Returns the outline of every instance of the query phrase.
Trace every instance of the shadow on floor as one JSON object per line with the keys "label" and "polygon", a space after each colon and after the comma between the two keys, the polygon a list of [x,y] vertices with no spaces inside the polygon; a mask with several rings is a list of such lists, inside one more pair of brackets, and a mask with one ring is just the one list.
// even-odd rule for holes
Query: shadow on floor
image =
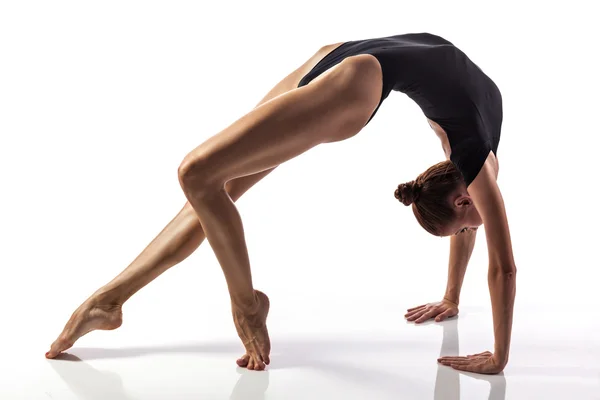
{"label": "shadow on floor", "polygon": [[[133,396],[128,394],[123,386],[121,378],[118,374],[110,371],[100,371],[95,369],[78,357],[68,353],[60,355],[56,360],[49,361],[52,367],[67,385],[71,391],[78,399],[91,400],[138,400]],[[232,390],[229,400],[265,400],[269,382],[269,371],[260,372],[237,368],[240,376]]]}
{"label": "shadow on floor", "polygon": [[[340,361],[331,361],[332,357],[324,357],[333,353],[343,355],[350,348],[353,355],[362,353],[369,354],[380,352],[389,355],[401,345],[400,341],[334,340],[315,340],[313,341],[288,341],[277,344],[276,365],[269,366],[270,370],[299,367],[304,367],[321,372],[344,382],[360,382],[374,392],[389,395],[396,393],[422,393],[428,391],[421,382],[401,376],[390,371],[362,368],[355,363],[351,364]],[[151,354],[184,353],[237,353],[240,349],[239,343],[217,343],[146,347],[134,347],[117,349],[83,348],[71,349],[77,355],[66,353],[49,363],[78,397],[84,399],[134,400],[124,389],[119,375],[115,373],[98,371],[82,360],[137,357]],[[489,400],[505,400],[506,382],[503,374],[489,376],[459,372],[448,367],[438,365],[434,391],[434,400],[460,400],[460,376],[462,375],[490,382]],[[269,384],[269,371],[257,372],[238,368],[240,376],[231,393],[229,400],[264,400]],[[443,329],[443,337],[440,355],[459,355],[458,319],[451,319],[439,324]],[[410,347],[413,351],[415,346],[411,344]]]}

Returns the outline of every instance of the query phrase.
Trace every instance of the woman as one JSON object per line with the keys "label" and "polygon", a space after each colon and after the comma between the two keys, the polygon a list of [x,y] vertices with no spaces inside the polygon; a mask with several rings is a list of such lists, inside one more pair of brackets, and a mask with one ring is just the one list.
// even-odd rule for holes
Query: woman
{"label": "woman", "polygon": [[115,329],[121,325],[121,307],[128,298],[166,270],[186,258],[207,238],[223,270],[231,297],[233,320],[247,353],[237,361],[239,366],[262,371],[269,362],[270,344],[266,323],[269,306],[268,296],[253,287],[242,222],[234,203],[245,192],[279,165],[320,144],[345,140],[354,136],[367,124],[392,90],[404,92],[422,108],[432,128],[439,137],[448,160],[432,167],[413,181],[399,186],[394,195],[407,206],[411,204],[418,221],[428,232],[440,236],[452,236],[449,288],[445,302],[409,310],[408,319],[420,321],[435,316],[440,319],[457,313],[458,295],[464,272],[474,241],[474,230],[483,223],[485,227],[489,253],[489,284],[493,309],[495,350],[468,357],[443,357],[439,361],[458,369],[482,373],[497,373],[504,368],[508,360],[515,289],[515,267],[504,205],[496,180],[498,166],[495,155],[499,140],[502,117],[501,97],[497,87],[467,56],[445,39],[424,33],[345,42],[326,46],[275,86],[253,110],[188,153],[178,168],[180,183],[188,201],[180,212],[148,246],[122,273],[95,293],[76,310],[45,357],[52,358],[72,346],[79,337],[95,329]]}

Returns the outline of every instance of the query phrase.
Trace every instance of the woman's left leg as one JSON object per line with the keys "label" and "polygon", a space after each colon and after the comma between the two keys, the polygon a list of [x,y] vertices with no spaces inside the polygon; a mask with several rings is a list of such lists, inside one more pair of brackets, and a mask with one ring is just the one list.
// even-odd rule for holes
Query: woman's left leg
{"label": "woman's left leg", "polygon": [[237,331],[246,348],[246,354],[242,363],[250,369],[263,369],[269,362],[270,344],[266,327],[266,314],[268,310],[268,299],[263,293],[254,291],[241,218],[234,203],[224,188],[225,183],[232,179],[266,170],[297,156],[321,143],[343,140],[356,134],[365,124],[379,103],[382,87],[381,69],[377,60],[368,54],[348,58],[306,86],[288,92],[258,107],[218,134],[210,138],[187,155],[179,167],[179,177],[182,188],[189,202],[197,214],[207,238],[224,272],[232,302],[232,309]]}

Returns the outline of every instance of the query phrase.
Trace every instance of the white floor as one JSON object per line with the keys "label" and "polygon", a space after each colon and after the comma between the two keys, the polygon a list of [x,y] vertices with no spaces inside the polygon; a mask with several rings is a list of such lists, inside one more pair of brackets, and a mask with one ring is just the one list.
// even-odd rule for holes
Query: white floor
{"label": "white floor", "polygon": [[[568,323],[560,322],[560,310],[518,309],[511,362],[502,375],[480,376],[460,373],[435,363],[439,354],[466,354],[486,350],[491,342],[491,321],[487,307],[465,307],[460,317],[441,324],[430,323],[418,326],[404,322],[393,300],[374,310],[357,307],[360,297],[337,300],[349,306],[340,312],[338,305],[318,304],[319,298],[313,298],[314,305],[302,312],[297,308],[292,316],[283,317],[275,299],[271,333],[273,342],[272,363],[266,372],[247,371],[236,367],[234,361],[241,351],[226,318],[206,319],[198,314],[187,320],[190,310],[181,310],[181,314],[167,319],[169,327],[144,320],[137,323],[134,317],[118,331],[93,333],[85,337],[63,359],[50,361],[44,359],[45,344],[38,332],[31,337],[39,342],[24,346],[8,346],[3,355],[0,399],[271,399],[537,399],[600,399],[598,322],[586,320],[586,314],[579,311],[570,314]],[[189,339],[201,331],[199,321],[212,324],[211,331],[194,340]],[[19,328],[24,335],[33,326],[24,320]]]}

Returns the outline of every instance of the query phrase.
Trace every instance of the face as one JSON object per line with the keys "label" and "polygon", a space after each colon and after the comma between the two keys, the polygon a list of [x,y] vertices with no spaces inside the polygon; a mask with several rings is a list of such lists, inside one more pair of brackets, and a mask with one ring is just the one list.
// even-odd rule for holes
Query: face
{"label": "face", "polygon": [[463,189],[452,195],[449,200],[453,203],[456,211],[457,219],[445,229],[443,236],[448,236],[460,234],[471,230],[475,230],[482,225],[482,220],[471,198],[465,188],[461,188]]}

